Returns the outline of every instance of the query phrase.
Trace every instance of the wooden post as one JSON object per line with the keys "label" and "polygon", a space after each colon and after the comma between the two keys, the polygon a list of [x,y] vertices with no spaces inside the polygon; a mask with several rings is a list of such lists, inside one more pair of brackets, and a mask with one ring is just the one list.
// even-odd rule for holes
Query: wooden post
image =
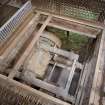
{"label": "wooden post", "polygon": [[100,105],[99,100],[100,102],[100,88],[102,84],[102,80],[103,66],[102,68],[103,64],[102,66],[104,60],[101,59],[104,59],[103,52],[104,47],[105,35],[105,30],[104,28],[102,35],[100,44],[98,56],[96,64],[95,73],[94,75],[92,87],[90,96],[89,105]]}

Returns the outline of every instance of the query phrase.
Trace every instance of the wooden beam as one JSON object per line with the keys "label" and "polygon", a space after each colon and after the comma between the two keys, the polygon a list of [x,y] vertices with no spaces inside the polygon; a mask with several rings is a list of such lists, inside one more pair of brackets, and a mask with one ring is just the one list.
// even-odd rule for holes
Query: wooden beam
{"label": "wooden beam", "polygon": [[18,70],[19,69],[26,58],[30,53],[36,42],[39,38],[42,33],[48,24],[50,20],[51,22],[52,15],[49,15],[45,22],[44,23],[38,31],[36,35],[35,33],[37,32],[33,32],[33,34],[35,34],[31,42],[24,52],[20,58],[17,62],[12,71],[12,73],[11,71],[8,77],[11,78],[13,78],[16,74]]}
{"label": "wooden beam", "polygon": [[[59,94],[60,89],[61,88],[56,86],[41,80],[36,78],[34,73],[30,71],[26,71],[25,70],[24,75],[23,74],[21,79],[31,84],[39,87],[43,89],[48,90],[48,91],[53,93],[56,94],[58,93]],[[62,88],[61,90],[63,90]]]}
{"label": "wooden beam", "polygon": [[96,22],[91,22],[93,21],[89,22],[91,21],[85,21],[87,20],[83,21],[85,20],[75,19],[70,17],[62,16],[54,14],[40,10],[35,7],[33,7],[33,10],[36,11],[40,11],[42,13],[40,14],[51,15],[54,17],[61,19],[68,20],[69,21],[78,23],[82,25],[90,26],[95,28],[104,29],[104,25],[105,27],[104,23]]}
{"label": "wooden beam", "polygon": [[[79,24],[75,22],[69,21],[62,19],[56,18],[52,18],[52,21],[47,25],[49,26],[60,29],[72,32],[77,33],[81,34],[79,35],[84,35],[92,38],[96,38],[96,36],[100,33],[101,29],[99,29],[91,27],[84,25]],[[44,21],[40,21],[38,22],[42,24],[43,22]]]}
{"label": "wooden beam", "polygon": [[[57,95],[57,96],[61,96],[64,97],[65,91],[66,90],[62,88],[51,84],[36,78],[35,79],[35,75],[29,71],[26,75],[26,76],[21,79],[32,84],[33,85],[40,87],[42,89],[44,89],[48,91]],[[71,102],[70,101],[73,103],[74,103],[75,97],[70,97],[72,96],[68,95],[68,91],[67,89],[67,93],[66,96],[67,94],[66,99],[70,99],[67,101]],[[69,85],[68,88],[70,88],[70,80],[68,84]],[[48,79],[50,79],[49,77]],[[26,70],[26,72],[27,72],[27,71]],[[31,74],[30,75],[30,73],[31,73]]]}
{"label": "wooden beam", "polygon": [[[69,65],[64,64],[57,62],[56,66],[63,68],[69,68],[66,70],[71,70],[71,66]],[[83,70],[83,65],[77,61],[76,64],[76,68],[80,68],[79,69]],[[54,65],[55,62],[53,61],[49,61],[51,62],[49,63]]]}
{"label": "wooden beam", "polygon": [[73,79],[76,67],[76,64],[77,60],[74,60],[71,71],[69,75],[65,89],[65,95],[68,95],[70,86],[71,86],[72,79]]}
{"label": "wooden beam", "polygon": [[[57,61],[56,66],[60,67],[64,69],[65,68],[67,68],[67,70],[71,70],[71,67],[64,64],[62,64],[58,62]],[[53,61],[49,61],[51,62],[49,63],[54,65],[56,63]]]}
{"label": "wooden beam", "polygon": [[93,81],[91,92],[90,96],[89,105],[93,105],[92,104],[96,105],[100,105],[99,100],[100,102],[100,91],[102,83],[103,73],[103,68],[104,64],[103,66],[104,60],[104,56],[103,52],[104,54],[103,49],[105,49],[104,45],[105,43],[105,30],[104,28],[102,35],[100,44],[99,49],[99,51],[96,64],[94,76]]}
{"label": "wooden beam", "polygon": [[[0,54],[0,58],[1,60],[6,58],[8,55],[14,48],[17,44],[21,38],[21,37],[25,35],[26,36],[28,32],[28,35],[30,31],[30,35],[31,34],[36,26],[36,21],[39,15],[39,13],[35,14],[37,15],[31,14],[30,14],[26,20],[13,34],[13,35],[8,42],[7,41],[3,48],[1,46],[0,50],[1,48]],[[29,32],[30,27],[31,29]]]}
{"label": "wooden beam", "polygon": [[51,52],[52,52],[56,54],[61,55],[70,59],[71,60],[77,59],[77,61],[79,57],[80,56],[72,52],[65,51],[58,48],[50,47],[44,46],[46,45],[41,45],[40,47],[45,50]]}
{"label": "wooden beam", "polygon": [[40,97],[50,102],[53,102],[58,105],[72,105],[68,103],[54,97],[42,92],[32,88],[28,86],[16,81],[12,79],[7,79],[9,78],[5,76],[0,74],[0,81],[4,81],[4,83],[9,84],[11,84],[12,88],[12,89],[16,90],[14,89],[18,89],[22,90],[27,91],[34,96],[38,95]]}

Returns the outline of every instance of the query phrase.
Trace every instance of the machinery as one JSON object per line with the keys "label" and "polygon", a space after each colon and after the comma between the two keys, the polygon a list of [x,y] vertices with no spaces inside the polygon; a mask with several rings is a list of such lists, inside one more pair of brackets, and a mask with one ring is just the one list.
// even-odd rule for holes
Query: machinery
{"label": "machinery", "polygon": [[[104,99],[105,95],[104,94],[104,55],[105,55],[104,51],[105,31],[105,27],[104,20],[105,16],[104,12],[105,8],[105,1],[96,2],[95,0],[90,1],[96,5],[92,7],[88,0],[86,6],[84,0],[80,1],[70,0],[34,0],[30,1],[20,0],[12,0],[9,2],[8,0],[5,2],[0,1],[1,7],[7,5],[11,7],[15,8],[16,13],[13,12],[13,16],[8,19],[4,19],[6,22],[2,21],[0,22],[1,26],[0,31],[0,90],[0,105],[96,105],[105,104]],[[72,37],[69,37],[68,32],[77,33],[78,38],[74,37],[74,39],[71,44],[76,40],[78,46],[79,44],[80,36],[84,36],[88,41],[86,41],[85,46],[82,46],[78,53],[75,49],[67,48],[65,47],[70,46],[68,42],[69,42]],[[85,40],[81,40],[82,45]],[[57,33],[61,33],[58,36]],[[75,44],[73,47],[76,48]],[[1,20],[3,18],[1,15]],[[66,38],[63,36],[66,35]],[[75,36],[75,34],[72,35]]]}

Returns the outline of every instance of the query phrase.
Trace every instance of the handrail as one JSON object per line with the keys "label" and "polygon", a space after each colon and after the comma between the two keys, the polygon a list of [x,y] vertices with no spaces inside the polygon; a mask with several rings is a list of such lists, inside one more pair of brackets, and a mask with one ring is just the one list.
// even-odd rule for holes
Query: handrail
{"label": "handrail", "polygon": [[26,2],[13,16],[0,28],[0,43],[4,42],[4,40],[5,40],[12,35],[12,34],[16,29],[24,20],[26,15],[32,10],[32,6],[30,1]]}

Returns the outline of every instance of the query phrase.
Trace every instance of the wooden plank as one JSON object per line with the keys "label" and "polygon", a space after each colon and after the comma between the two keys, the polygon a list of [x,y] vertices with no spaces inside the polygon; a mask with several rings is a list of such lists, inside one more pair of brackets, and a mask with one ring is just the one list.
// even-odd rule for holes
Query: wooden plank
{"label": "wooden plank", "polygon": [[[23,74],[21,79],[31,84],[39,87],[46,90],[55,94],[59,94],[60,89],[61,88],[56,86],[41,80],[36,78],[34,73],[30,71],[26,71],[25,70],[24,75]],[[63,90],[63,89],[62,88],[62,90]]]}
{"label": "wooden plank", "polygon": [[99,101],[100,99],[100,88],[102,84],[102,75],[103,71],[102,70],[102,66],[101,68],[103,61],[102,63],[102,59],[104,59],[102,52],[103,50],[105,38],[105,30],[104,28],[102,35],[100,44],[98,56],[96,64],[95,73],[94,75],[92,87],[90,97],[89,104],[91,105],[92,104],[96,105],[100,105]]}
{"label": "wooden plank", "polygon": [[71,71],[69,75],[69,77],[67,81],[67,83],[65,89],[67,93],[65,94],[68,94],[69,89],[74,75],[76,67],[76,64],[77,60],[74,60]]}
{"label": "wooden plank", "polygon": [[[60,29],[72,32],[77,33],[81,34],[79,35],[84,35],[92,38],[96,38],[96,37],[101,30],[102,29],[99,29],[91,27],[84,25],[79,24],[71,21],[69,21],[62,19],[56,18],[52,18],[52,21],[47,25],[49,26]],[[43,20],[41,20],[38,22],[42,24],[43,22]]]}
{"label": "wooden plank", "polygon": [[[14,34],[13,32],[13,35],[8,42],[7,42],[3,48],[1,48],[0,55],[1,55],[0,58],[3,59],[8,56],[8,55],[13,49],[16,45],[20,39],[24,34],[27,34],[28,30],[29,32],[30,27],[34,27],[35,29],[36,25],[36,22],[35,22],[38,17],[39,14],[36,14],[35,17],[32,13],[26,20],[23,25],[19,27],[20,28],[16,30]],[[33,30],[32,31],[33,33]]]}
{"label": "wooden plank", "polygon": [[[66,69],[69,70],[72,68],[69,66],[65,65],[58,62],[57,61],[56,66],[60,67],[64,69],[64,68],[68,68]],[[53,64],[53,66],[55,62],[51,61],[50,60],[50,64]]]}
{"label": "wooden plank", "polygon": [[83,99],[81,99],[82,93],[84,90],[84,82],[85,82],[87,78],[85,77],[87,77],[87,73],[89,73],[87,68],[88,64],[85,64],[84,72],[83,70],[82,72],[84,73],[81,73],[78,87],[77,88],[76,94],[77,98],[75,102],[75,105],[79,105],[81,100]]}
{"label": "wooden plank", "polygon": [[50,81],[54,71],[57,64],[58,63],[54,63],[53,67],[47,79],[47,81]]}
{"label": "wooden plank", "polygon": [[[57,96],[61,96],[65,98],[64,96],[65,92],[65,89],[62,88],[58,86],[56,86],[52,84],[51,85],[49,80],[48,84],[46,81],[42,81],[42,80],[36,78],[33,72],[29,71],[25,71],[24,74],[25,75],[20,76],[21,74],[21,72],[18,72],[16,75],[16,77],[22,79],[20,80],[26,81],[26,82],[35,86],[37,86],[41,88],[42,89],[44,89],[48,91],[57,95]],[[75,99],[76,98],[72,96],[67,94],[66,99],[64,100],[68,100],[68,101],[73,103],[76,101],[74,101]]]}
{"label": "wooden plank", "polygon": [[95,64],[96,59],[94,59],[94,57],[89,61],[91,62],[86,62],[86,63],[84,67],[84,69],[81,73],[78,87],[77,92],[76,90],[77,98],[75,104],[78,105],[82,105],[83,100],[84,98],[86,85],[89,77],[91,74],[92,69],[91,71],[92,68],[93,70],[93,64]]}
{"label": "wooden plank", "polygon": [[72,52],[65,51],[58,48],[48,47],[43,45],[39,46],[45,50],[52,52],[56,54],[61,55],[70,59],[71,60],[77,59],[78,61],[79,56],[76,54],[75,54]]}
{"label": "wooden plank", "polygon": [[90,26],[95,28],[104,29],[104,25],[105,26],[103,23],[97,22],[83,21],[85,20],[76,19],[69,17],[68,17],[57,15],[47,12],[40,10],[35,7],[33,7],[34,11],[40,11],[42,15],[43,14],[48,15],[52,15],[52,16],[57,18],[66,20],[78,23],[82,25]]}
{"label": "wooden plank", "polygon": [[[69,100],[69,89],[71,85],[72,80],[75,72],[76,66],[76,64],[77,60],[75,59],[74,61],[70,72],[68,78],[66,85],[64,89],[64,91],[60,91],[61,97],[62,95],[65,100]],[[74,101],[76,100],[74,98],[73,103],[76,103]]]}
{"label": "wooden plank", "polygon": [[[69,65],[64,64],[57,62],[56,66],[63,68],[67,68],[67,70],[71,70],[71,66]],[[78,68],[82,70],[83,70],[83,65],[77,61],[76,64],[76,68]],[[54,62],[53,61],[49,61],[51,62],[49,63],[54,65]]]}
{"label": "wooden plank", "polygon": [[[27,18],[26,16],[26,21],[24,23],[22,22],[21,26],[17,28],[17,29],[14,33],[13,31],[13,35],[9,38],[8,37],[8,41],[5,42],[5,44],[0,45],[0,56],[3,52],[4,54],[5,49],[9,47],[8,46],[12,43],[10,42],[14,42],[12,41],[16,38],[17,34],[16,34],[19,29],[19,33],[21,30],[21,28],[22,30],[24,26],[25,27],[29,22],[31,18],[32,20],[32,18],[34,14],[32,13],[31,12],[28,16]],[[5,47],[2,47],[3,46]]]}
{"label": "wooden plank", "polygon": [[51,15],[49,16],[48,17],[44,23],[38,31],[36,35],[34,31],[33,34],[35,34],[34,37],[29,45],[26,49],[25,51],[17,62],[12,71],[9,75],[8,77],[11,78],[13,78],[16,74],[18,70],[19,69],[26,58],[30,53],[36,42],[39,38],[42,33],[51,19],[53,17]]}
{"label": "wooden plank", "polygon": [[16,74],[17,78],[23,79],[22,80],[27,82],[28,83],[33,85],[36,86],[41,87],[39,88],[44,89],[48,91],[57,95],[57,96],[61,96],[65,98],[65,100],[69,100],[67,101],[74,103],[75,97],[68,95],[68,92],[66,95],[66,99],[65,96],[65,89],[59,86],[54,86],[56,85],[50,84],[49,78],[48,80],[48,84],[46,81],[42,81],[42,80],[36,78],[33,72],[29,71],[25,71],[24,74],[25,75],[20,76],[20,72],[18,72],[17,76]]}
{"label": "wooden plank", "polygon": [[8,79],[7,77],[0,74],[0,80],[2,80],[7,84],[11,84],[12,87],[14,87],[23,89],[27,91],[29,91],[29,93],[33,95],[34,94],[39,96],[43,98],[48,100],[49,101],[56,103],[54,104],[63,105],[72,105],[61,100],[49,95],[37,90],[32,88],[28,86],[18,82],[12,79]]}

